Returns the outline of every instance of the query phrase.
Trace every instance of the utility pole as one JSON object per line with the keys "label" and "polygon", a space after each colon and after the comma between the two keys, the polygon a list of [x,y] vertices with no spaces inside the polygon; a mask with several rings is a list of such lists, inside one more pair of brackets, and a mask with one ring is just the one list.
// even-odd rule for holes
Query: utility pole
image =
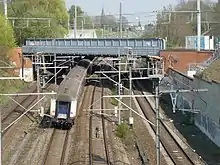
{"label": "utility pole", "polygon": [[4,0],[4,12],[5,20],[5,24],[6,26],[8,21],[7,10],[7,0]]}
{"label": "utility pole", "polygon": [[[131,66],[129,66],[129,84],[130,96],[132,96],[132,75]],[[130,103],[130,105],[128,106],[132,107],[132,97],[130,97],[130,101],[129,99]],[[132,117],[132,112],[130,109],[130,113],[129,117]]]}
{"label": "utility pole", "polygon": [[56,55],[57,57],[57,55],[58,54],[54,53],[55,57],[54,55],[55,66],[54,69],[55,75],[54,79],[55,77],[55,85],[57,85],[57,61],[56,63],[57,59]]}
{"label": "utility pole", "polygon": [[122,2],[120,2],[120,19],[119,17],[120,21],[120,26],[119,24],[120,31],[119,29],[120,33],[120,38],[122,38]]}
{"label": "utility pole", "polygon": [[200,45],[201,31],[201,8],[200,4],[201,6],[201,1],[199,0],[197,0],[197,51],[200,51],[200,46],[202,45]]}
{"label": "utility pole", "polygon": [[75,8],[74,13],[75,13],[74,16],[75,14],[74,21],[74,38],[76,38],[77,24],[77,6],[75,4]]}
{"label": "utility pole", "polygon": [[118,118],[119,122],[118,120],[119,124],[121,124],[121,101],[120,103],[121,99],[121,95],[120,97],[121,93],[121,60],[120,51],[120,47],[118,50],[119,65],[119,77],[118,92],[120,102],[119,100],[118,105]]}
{"label": "utility pole", "polygon": [[4,15],[7,21],[7,0],[4,0]]}
{"label": "utility pole", "polygon": [[159,116],[160,118],[159,111],[159,84],[160,83],[156,84],[156,90],[155,88],[156,92],[156,97],[155,95],[156,99],[155,101],[156,117],[156,151],[157,161],[157,165],[160,165],[160,139],[159,135],[160,137],[159,124]]}
{"label": "utility pole", "polygon": [[[40,65],[39,67],[40,63],[40,54],[36,54],[36,60],[35,60],[37,64],[36,65],[37,69],[36,67],[37,71],[37,93],[41,93],[40,92],[40,70],[39,72],[40,68]],[[41,107],[39,103],[38,105],[38,109],[39,111]],[[40,99],[40,95],[38,94],[37,99],[38,97],[38,102]]]}

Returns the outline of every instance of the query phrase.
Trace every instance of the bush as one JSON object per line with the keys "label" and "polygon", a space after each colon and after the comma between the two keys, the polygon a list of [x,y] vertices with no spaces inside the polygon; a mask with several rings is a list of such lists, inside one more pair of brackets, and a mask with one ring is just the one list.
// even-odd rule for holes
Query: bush
{"label": "bush", "polygon": [[129,127],[127,123],[123,123],[119,125],[118,126],[116,130],[116,136],[118,136],[120,138],[124,139],[129,135],[130,131]]}

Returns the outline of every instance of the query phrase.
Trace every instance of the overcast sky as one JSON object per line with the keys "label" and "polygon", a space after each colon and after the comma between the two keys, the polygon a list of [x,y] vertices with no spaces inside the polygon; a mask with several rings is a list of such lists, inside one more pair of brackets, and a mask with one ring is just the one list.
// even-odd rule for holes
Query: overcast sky
{"label": "overcast sky", "polygon": [[[123,13],[137,13],[134,15],[126,16],[129,20],[130,21],[134,21],[134,22],[139,18],[144,22],[151,21],[155,19],[155,14],[145,13],[140,13],[143,12],[151,12],[157,10],[159,10],[163,8],[163,6],[166,6],[170,4],[176,5],[180,0],[121,0],[123,4]],[[82,7],[84,11],[88,13],[88,15],[100,15],[102,7],[104,8],[105,14],[117,14],[119,13],[119,6],[120,0],[66,0],[66,6],[69,8],[73,3]],[[211,0],[214,1],[218,1],[216,0]],[[117,15],[115,16],[118,17]]]}

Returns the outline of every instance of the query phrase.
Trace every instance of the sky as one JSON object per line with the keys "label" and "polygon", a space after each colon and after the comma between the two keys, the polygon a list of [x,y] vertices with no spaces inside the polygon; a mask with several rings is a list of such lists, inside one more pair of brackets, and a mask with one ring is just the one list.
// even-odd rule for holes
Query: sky
{"label": "sky", "polygon": [[[142,21],[146,22],[151,21],[155,19],[155,14],[145,13],[141,13],[144,12],[151,12],[155,10],[160,10],[164,6],[166,6],[170,4],[175,4],[179,1],[177,0],[121,0],[122,2],[122,12],[126,14],[137,13],[134,15],[125,15],[128,19],[130,22],[134,22],[135,23],[139,19]],[[106,15],[108,14],[112,14],[118,17],[120,0],[66,0],[66,5],[68,9],[72,4],[74,4],[79,5],[84,11],[88,13],[88,15],[100,15],[102,7],[103,7]]]}
{"label": "sky", "polygon": [[[125,15],[130,22],[133,23],[137,23],[139,19],[143,22],[146,23],[150,23],[155,20],[155,14],[150,13],[146,13],[158,10],[159,10],[163,8],[163,6],[167,6],[170,4],[174,5],[178,3],[180,0],[66,0],[66,5],[68,9],[72,4],[80,6],[84,11],[88,13],[88,15],[94,16],[95,15],[100,15],[102,7],[103,7],[106,15],[108,14],[112,14],[116,16],[118,19],[119,7],[120,1],[122,2],[122,12],[126,14],[130,14],[130,15]],[[131,15],[131,13],[136,13],[132,15]],[[218,1],[216,0],[210,0],[213,1]]]}

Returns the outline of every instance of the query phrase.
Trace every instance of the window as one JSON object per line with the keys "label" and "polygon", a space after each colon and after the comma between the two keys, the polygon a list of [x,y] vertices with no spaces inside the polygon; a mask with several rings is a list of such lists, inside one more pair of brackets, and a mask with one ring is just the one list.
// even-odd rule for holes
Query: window
{"label": "window", "polygon": [[158,45],[158,41],[156,40],[152,40],[152,45],[153,47],[157,47]]}
{"label": "window", "polygon": [[144,46],[151,47],[151,41],[144,41],[144,45],[143,43]]}

